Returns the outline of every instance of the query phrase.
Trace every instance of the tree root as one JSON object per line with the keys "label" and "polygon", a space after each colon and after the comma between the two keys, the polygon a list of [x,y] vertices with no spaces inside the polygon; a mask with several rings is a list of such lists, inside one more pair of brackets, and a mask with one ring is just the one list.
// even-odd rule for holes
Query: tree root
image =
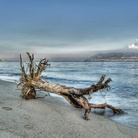
{"label": "tree root", "polygon": [[21,76],[20,82],[17,86],[18,88],[21,87],[20,89],[21,91],[22,97],[26,99],[35,99],[36,97],[36,89],[42,90],[48,92],[54,93],[62,96],[73,106],[77,108],[83,108],[85,109],[84,118],[86,120],[88,120],[88,115],[90,112],[92,107],[93,108],[107,108],[105,107],[112,109],[115,113],[119,113],[123,114],[124,112],[124,111],[113,106],[105,103],[103,104],[92,104],[88,102],[88,100],[82,95],[89,95],[89,97],[87,98],[91,99],[92,98],[92,94],[99,91],[99,90],[106,89],[110,89],[110,87],[108,84],[112,81],[111,78],[109,78],[104,82],[103,82],[105,78],[106,75],[102,75],[102,76],[99,81],[95,84],[92,84],[90,87],[86,88],[82,88],[80,89],[72,87],[68,87],[56,84],[53,84],[48,82],[41,79],[42,77],[41,75],[44,70],[49,66],[48,61],[46,58],[40,60],[40,61],[37,66],[35,62],[34,64],[34,54],[30,55],[27,51],[27,54],[29,58],[29,65],[28,63],[29,71],[29,76],[28,74],[25,70],[25,68],[22,62],[22,58],[20,54],[20,63],[22,74],[22,78]]}

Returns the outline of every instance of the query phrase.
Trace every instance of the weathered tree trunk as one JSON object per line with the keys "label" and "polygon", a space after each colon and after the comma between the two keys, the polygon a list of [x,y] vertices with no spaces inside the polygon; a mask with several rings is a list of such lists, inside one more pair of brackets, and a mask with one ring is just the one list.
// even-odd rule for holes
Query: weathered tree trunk
{"label": "weathered tree trunk", "polygon": [[[114,112],[119,113],[124,113],[124,111],[123,111],[105,103],[101,104],[93,104],[89,103],[87,99],[82,95],[84,95],[88,94],[90,96],[87,98],[91,99],[93,93],[98,91],[99,90],[107,88],[107,89],[111,87],[107,84],[111,82],[111,78],[107,79],[104,83],[105,75],[103,75],[97,83],[98,84],[92,84],[90,87],[86,88],[82,88],[80,89],[72,87],[68,87],[56,84],[53,84],[48,82],[41,79],[41,73],[45,70],[48,65],[49,67],[48,60],[45,58],[41,60],[37,66],[34,62],[34,54],[30,55],[28,52],[27,54],[29,58],[29,75],[28,75],[22,62],[22,58],[20,54],[20,64],[22,72],[22,78],[20,79],[20,83],[16,86],[21,86],[21,91],[22,97],[24,97],[26,99],[31,99],[36,98],[36,89],[38,89],[49,92],[57,94],[62,96],[73,106],[79,108],[84,108],[85,110],[84,117],[87,121],[88,117],[89,112],[90,113],[91,108],[104,108],[106,107],[112,109]],[[36,66],[36,70],[35,68]]]}

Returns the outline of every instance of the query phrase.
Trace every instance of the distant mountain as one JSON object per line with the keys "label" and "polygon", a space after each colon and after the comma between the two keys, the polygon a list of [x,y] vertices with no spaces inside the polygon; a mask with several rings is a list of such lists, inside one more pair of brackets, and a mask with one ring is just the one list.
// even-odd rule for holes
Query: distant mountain
{"label": "distant mountain", "polygon": [[138,63],[138,53],[136,52],[112,52],[108,53],[100,53],[90,57],[91,58],[87,58],[87,59],[83,61],[88,62],[98,62],[103,61],[108,62],[117,61],[121,62],[126,61],[131,61],[129,62],[137,61]]}

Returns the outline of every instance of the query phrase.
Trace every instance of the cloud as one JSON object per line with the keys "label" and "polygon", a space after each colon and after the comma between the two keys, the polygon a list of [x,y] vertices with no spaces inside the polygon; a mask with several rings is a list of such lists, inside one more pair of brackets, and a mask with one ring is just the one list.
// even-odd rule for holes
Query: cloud
{"label": "cloud", "polygon": [[128,47],[130,49],[138,49],[138,39],[136,39],[135,43],[129,44]]}
{"label": "cloud", "polygon": [[137,47],[135,44],[132,44],[128,45],[128,48],[131,49],[138,49],[138,45]]}

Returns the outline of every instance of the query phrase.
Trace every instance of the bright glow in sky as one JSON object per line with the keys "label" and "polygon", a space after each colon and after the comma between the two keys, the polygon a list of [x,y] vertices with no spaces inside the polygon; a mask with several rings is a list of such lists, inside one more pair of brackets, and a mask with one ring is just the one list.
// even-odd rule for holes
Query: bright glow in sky
{"label": "bright glow in sky", "polygon": [[96,51],[120,49],[127,45],[131,43],[138,38],[138,0],[57,0],[0,0],[0,55],[19,53],[23,53],[27,51],[31,52],[40,53],[47,53],[51,54],[64,53],[73,53],[91,51]]}
{"label": "bright glow in sky", "polygon": [[133,43],[129,44],[128,47],[130,49],[138,49],[138,40],[137,38],[135,43]]}

